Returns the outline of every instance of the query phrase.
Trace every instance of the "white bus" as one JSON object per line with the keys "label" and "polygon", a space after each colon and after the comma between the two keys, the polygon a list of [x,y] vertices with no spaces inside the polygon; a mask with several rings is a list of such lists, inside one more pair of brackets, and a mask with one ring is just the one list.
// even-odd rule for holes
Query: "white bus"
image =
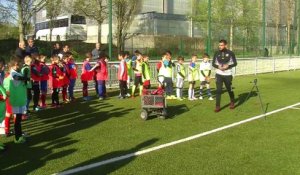
{"label": "white bus", "polygon": [[[77,40],[81,40],[85,41],[87,38],[86,24],[86,20],[84,16],[72,15],[68,15],[70,16],[65,16],[57,17],[57,19],[53,20],[54,24],[54,27],[52,31],[52,41],[56,41]],[[45,20],[47,21],[40,22],[35,24],[35,38],[39,40],[50,41],[50,37],[49,20]]]}

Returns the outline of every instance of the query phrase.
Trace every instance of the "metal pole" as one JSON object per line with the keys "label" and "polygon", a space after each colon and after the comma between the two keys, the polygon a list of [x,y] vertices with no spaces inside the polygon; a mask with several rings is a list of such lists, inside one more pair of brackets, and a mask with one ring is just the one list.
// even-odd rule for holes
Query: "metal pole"
{"label": "metal pole", "polygon": [[297,16],[297,24],[298,22],[297,27],[298,36],[297,39],[297,47],[298,45],[297,50],[298,57],[300,54],[300,16],[299,18],[300,12],[300,0],[298,0],[297,3],[297,9],[298,7],[297,11],[298,15]]}
{"label": "metal pole", "polygon": [[266,0],[263,0],[262,9],[262,26],[263,24],[262,28],[263,32],[262,30],[262,48],[263,46],[262,51],[263,49],[263,52],[266,47],[266,13],[265,8],[266,4]]}
{"label": "metal pole", "polygon": [[109,0],[109,39],[108,43],[109,47],[109,58],[112,59],[112,0]]}
{"label": "metal pole", "polygon": [[206,25],[208,25],[207,29],[208,27],[207,32],[207,40],[206,51],[209,55],[211,52],[211,0],[208,0],[208,24]]}

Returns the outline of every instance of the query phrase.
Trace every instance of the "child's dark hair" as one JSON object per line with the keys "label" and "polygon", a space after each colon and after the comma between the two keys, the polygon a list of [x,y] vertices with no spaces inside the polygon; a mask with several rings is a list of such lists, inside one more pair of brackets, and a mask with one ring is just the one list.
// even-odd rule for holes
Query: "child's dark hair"
{"label": "child's dark hair", "polygon": [[198,57],[197,54],[192,54],[192,57]]}
{"label": "child's dark hair", "polygon": [[184,57],[182,56],[178,56],[177,59],[179,61],[184,61]]}
{"label": "child's dark hair", "polygon": [[17,64],[21,63],[21,59],[20,59],[17,57],[13,57],[10,59],[9,66],[10,68],[16,65]]}
{"label": "child's dark hair", "polygon": [[90,52],[88,52],[85,54],[86,58],[92,58],[92,53]]}
{"label": "child's dark hair", "polygon": [[210,57],[208,53],[204,53],[202,56],[202,58],[209,58]]}
{"label": "child's dark hair", "polygon": [[99,55],[98,59],[103,59],[107,58],[107,55],[104,53],[103,53]]}
{"label": "child's dark hair", "polygon": [[142,53],[138,50],[135,50],[134,54],[140,54]]}
{"label": "child's dark hair", "polygon": [[164,52],[164,56],[165,55],[167,54],[172,55],[171,51],[169,50],[168,50]]}
{"label": "child's dark hair", "polygon": [[117,54],[123,57],[125,57],[125,55],[126,55],[124,51],[121,51]]}

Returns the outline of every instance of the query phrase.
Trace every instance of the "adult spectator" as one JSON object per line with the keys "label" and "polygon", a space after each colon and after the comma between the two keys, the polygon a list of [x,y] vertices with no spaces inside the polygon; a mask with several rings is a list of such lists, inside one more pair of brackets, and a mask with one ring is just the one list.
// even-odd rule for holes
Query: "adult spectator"
{"label": "adult spectator", "polygon": [[221,109],[220,107],[222,90],[223,84],[224,83],[230,97],[230,109],[234,109],[235,106],[234,101],[234,93],[232,89],[232,80],[233,78],[232,73],[233,75],[232,68],[238,65],[237,64],[237,63],[235,55],[231,50],[227,49],[227,41],[225,40],[220,40],[219,43],[219,51],[216,52],[213,59],[212,64],[215,69],[216,67],[216,77],[215,75],[216,81],[216,89],[217,87],[216,94],[216,105],[215,112],[219,112]]}
{"label": "adult spectator", "polygon": [[58,55],[60,59],[63,59],[61,58],[67,54],[71,54],[70,50],[69,45],[64,45],[63,49],[62,49]]}
{"label": "adult spectator", "polygon": [[102,52],[100,48],[101,48],[101,44],[100,43],[96,43],[95,45],[95,49],[92,50],[92,56],[94,60],[97,60],[98,59],[101,54],[102,56]]}
{"label": "adult spectator", "polygon": [[26,56],[25,43],[24,41],[20,41],[18,47],[15,52],[15,56],[22,60],[24,60],[25,56]]}
{"label": "adult spectator", "polygon": [[25,50],[26,50],[26,55],[31,56],[33,54],[39,54],[38,46],[37,48],[34,44],[34,41],[32,37],[30,37],[27,41],[28,44]]}
{"label": "adult spectator", "polygon": [[58,55],[61,51],[60,44],[59,43],[55,43],[53,47],[53,49],[51,55]]}

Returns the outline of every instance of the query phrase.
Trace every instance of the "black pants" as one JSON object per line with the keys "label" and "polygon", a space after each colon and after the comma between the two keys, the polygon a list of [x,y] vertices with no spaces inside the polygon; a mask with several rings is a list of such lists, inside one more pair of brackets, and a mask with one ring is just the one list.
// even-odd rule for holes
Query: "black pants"
{"label": "black pants", "polygon": [[165,85],[166,83],[165,91],[166,89],[166,93],[169,97],[169,95],[172,95],[173,91],[173,83],[172,78],[168,77],[165,77],[164,82]]}
{"label": "black pants", "polygon": [[53,88],[52,97],[52,104],[60,105],[59,104],[59,93],[60,89],[58,88]]}
{"label": "black pants", "polygon": [[34,81],[32,86],[33,94],[33,104],[34,102],[33,109],[34,109],[38,106],[40,95],[40,86],[39,81]]}
{"label": "black pants", "polygon": [[220,106],[221,101],[221,97],[223,84],[224,82],[226,89],[228,92],[230,99],[231,102],[235,101],[234,100],[234,92],[232,90],[232,79],[233,79],[232,75],[226,76],[228,75],[222,75],[216,74],[216,89],[217,87],[216,94],[216,106]]}
{"label": "black pants", "polygon": [[21,124],[22,118],[22,114],[16,114],[16,116],[14,124],[15,138],[17,141],[22,135],[22,129]]}
{"label": "black pants", "polygon": [[125,97],[127,93],[128,89],[127,85],[127,81],[125,81],[119,80],[119,85],[121,97]]}

